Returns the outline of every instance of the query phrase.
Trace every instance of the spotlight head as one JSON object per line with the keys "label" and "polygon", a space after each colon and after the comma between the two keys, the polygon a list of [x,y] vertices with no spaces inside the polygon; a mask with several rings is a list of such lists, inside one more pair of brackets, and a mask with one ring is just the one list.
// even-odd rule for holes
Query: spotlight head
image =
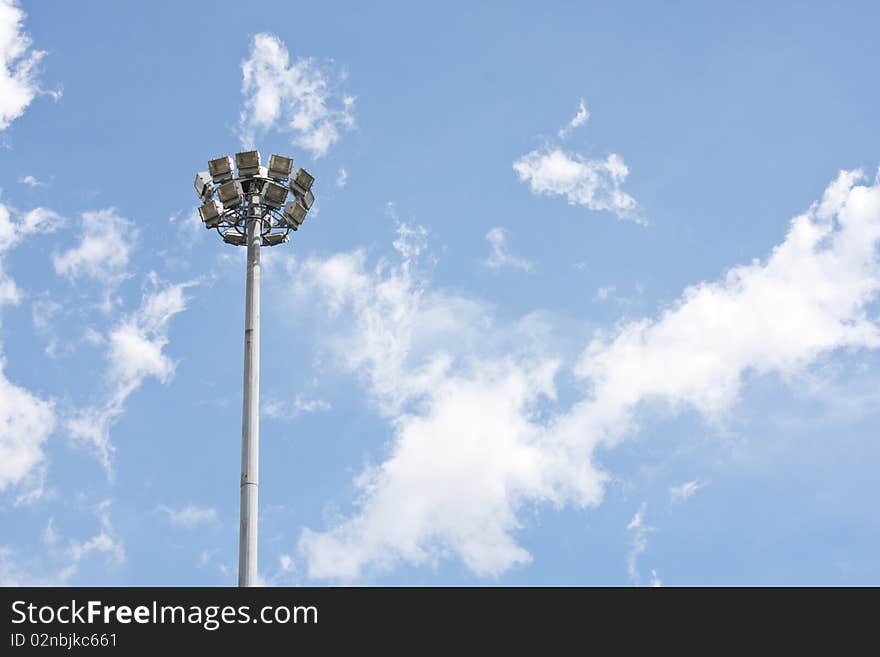
{"label": "spotlight head", "polygon": [[284,206],[283,216],[288,226],[294,230],[297,230],[304,220],[308,211],[298,200],[289,202]]}
{"label": "spotlight head", "polygon": [[268,246],[273,246],[288,242],[288,233],[276,233],[274,234],[268,234],[263,237],[263,245]]}
{"label": "spotlight head", "polygon": [[218,189],[218,195],[225,209],[237,207],[242,202],[242,192],[240,184],[236,181],[231,180],[221,185]]}
{"label": "spotlight head", "polygon": [[261,194],[263,203],[271,207],[278,209],[284,205],[288,194],[287,188],[274,182],[267,181],[263,186]]}
{"label": "spotlight head", "polygon": [[233,175],[233,164],[231,156],[225,156],[208,161],[209,171],[214,183],[220,183],[232,179]]}
{"label": "spotlight head", "polygon": [[197,173],[194,182],[194,187],[199,198],[204,201],[208,199],[213,192],[212,179],[209,173],[206,171]]}
{"label": "spotlight head", "polygon": [[236,165],[240,176],[251,176],[260,174],[260,153],[256,150],[236,153]]}
{"label": "spotlight head", "polygon": [[247,244],[247,237],[241,234],[234,230],[228,230],[223,236],[224,242],[229,244],[243,246]]}
{"label": "spotlight head", "polygon": [[307,210],[310,210],[313,204],[315,199],[314,194],[310,191],[308,191],[300,197],[300,201]]}
{"label": "spotlight head", "polygon": [[276,180],[282,181],[286,181],[290,176],[293,163],[293,159],[275,154],[270,155],[268,170],[268,176]]}
{"label": "spotlight head", "polygon": [[298,168],[291,177],[290,185],[291,189],[301,195],[310,190],[315,178],[303,168]]}
{"label": "spotlight head", "polygon": [[200,217],[207,229],[216,228],[220,222],[220,216],[222,212],[222,207],[220,203],[214,199],[210,199],[199,208]]}

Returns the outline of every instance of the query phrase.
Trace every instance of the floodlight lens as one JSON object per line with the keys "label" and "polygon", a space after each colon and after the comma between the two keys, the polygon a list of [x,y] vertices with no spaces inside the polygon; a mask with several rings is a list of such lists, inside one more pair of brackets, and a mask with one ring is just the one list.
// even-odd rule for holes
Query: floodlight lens
{"label": "floodlight lens", "polygon": [[231,156],[225,156],[208,161],[209,168],[209,172],[212,177],[214,182],[220,182],[228,179],[232,177],[232,169],[233,165]]}
{"label": "floodlight lens", "polygon": [[315,199],[314,195],[311,191],[307,191],[300,199],[301,202],[308,211],[313,205]]}
{"label": "floodlight lens", "polygon": [[304,169],[300,168],[293,174],[293,184],[297,185],[304,193],[310,189],[314,181],[314,177]]}
{"label": "floodlight lens", "polygon": [[284,212],[284,217],[288,224],[295,229],[303,223],[307,213],[307,209],[298,201],[291,201],[285,205]]}
{"label": "floodlight lens", "polygon": [[284,204],[288,194],[287,188],[271,182],[265,184],[263,191],[263,198],[268,205],[279,208]]}
{"label": "floodlight lens", "polygon": [[211,199],[200,207],[199,210],[200,217],[207,229],[215,228],[219,225],[222,208],[216,200]]}
{"label": "floodlight lens", "polygon": [[199,207],[199,213],[202,221],[206,221],[215,217],[219,216],[220,212],[219,204],[216,201],[212,200]]}
{"label": "floodlight lens", "polygon": [[236,165],[240,173],[244,175],[251,173],[257,173],[260,166],[260,155],[258,150],[252,150],[254,151],[240,152],[236,154]]}
{"label": "floodlight lens", "polygon": [[270,177],[281,180],[285,180],[289,178],[293,163],[293,159],[275,154],[271,154],[269,162],[268,173]]}
{"label": "floodlight lens", "polygon": [[241,191],[235,181],[230,181],[225,183],[218,188],[218,195],[225,208],[226,207],[234,207],[241,203]]}

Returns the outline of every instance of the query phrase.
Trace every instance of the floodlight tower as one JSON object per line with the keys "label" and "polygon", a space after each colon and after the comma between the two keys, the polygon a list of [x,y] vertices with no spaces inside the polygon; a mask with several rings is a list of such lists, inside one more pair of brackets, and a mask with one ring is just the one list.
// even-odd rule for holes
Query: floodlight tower
{"label": "floodlight tower", "polygon": [[232,157],[224,156],[208,161],[208,171],[197,173],[194,185],[202,204],[198,211],[206,229],[216,229],[225,243],[247,247],[241,470],[240,487],[240,526],[238,583],[242,588],[257,584],[257,535],[259,468],[259,386],[260,250],[262,246],[275,246],[288,241],[290,230],[297,231],[315,200],[311,188],[315,178],[302,168],[292,172],[293,159],[272,154],[267,167],[261,166],[259,151],[237,152],[235,158],[236,176]]}

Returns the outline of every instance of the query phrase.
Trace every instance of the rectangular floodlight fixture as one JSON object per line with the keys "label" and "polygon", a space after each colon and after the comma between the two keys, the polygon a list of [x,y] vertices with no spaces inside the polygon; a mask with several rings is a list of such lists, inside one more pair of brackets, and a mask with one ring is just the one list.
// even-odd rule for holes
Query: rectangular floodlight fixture
{"label": "rectangular floodlight fixture", "polygon": [[262,192],[262,199],[265,204],[277,209],[282,207],[286,200],[288,193],[288,189],[281,185],[271,182],[266,182],[263,187]]}
{"label": "rectangular floodlight fixture", "polygon": [[247,237],[241,234],[234,230],[230,230],[224,234],[223,238],[225,242],[230,244],[243,246],[247,244]]}
{"label": "rectangular floodlight fixture", "polygon": [[270,234],[263,237],[263,244],[267,246],[273,246],[281,244],[287,242],[289,238],[286,233],[278,233],[274,234]]}
{"label": "rectangular floodlight fixture", "polygon": [[313,204],[315,199],[314,195],[311,191],[308,191],[300,197],[300,201],[307,210],[310,210]]}
{"label": "rectangular floodlight fixture", "polygon": [[225,156],[208,161],[210,175],[212,176],[213,182],[217,183],[224,182],[231,179],[234,175],[233,170],[233,162],[231,156]]}
{"label": "rectangular floodlight fixture", "polygon": [[242,191],[238,181],[230,181],[221,185],[218,189],[218,195],[223,205],[226,209],[237,207],[242,202]]}
{"label": "rectangular floodlight fixture", "polygon": [[240,152],[235,155],[237,169],[240,176],[251,176],[260,174],[260,155],[258,150]]}
{"label": "rectangular floodlight fixture", "polygon": [[307,213],[307,209],[298,201],[292,201],[285,204],[283,215],[287,224],[295,231],[303,222]]}
{"label": "rectangular floodlight fixture", "polygon": [[194,187],[197,193],[198,197],[204,201],[213,193],[212,179],[209,173],[206,171],[197,173],[194,182]]}
{"label": "rectangular floodlight fixture", "polygon": [[276,180],[282,181],[286,181],[290,176],[293,164],[293,159],[275,154],[270,155],[268,170],[268,176]]}
{"label": "rectangular floodlight fixture", "polygon": [[231,208],[236,207],[241,203],[243,196],[240,184],[236,181],[229,181],[219,186],[217,191],[220,200],[224,207],[225,208]]}
{"label": "rectangular floodlight fixture", "polygon": [[314,177],[304,169],[300,168],[294,172],[290,182],[290,186],[292,190],[302,195],[309,191],[314,181]]}
{"label": "rectangular floodlight fixture", "polygon": [[207,229],[216,228],[219,224],[222,207],[218,201],[211,199],[199,208],[200,217]]}

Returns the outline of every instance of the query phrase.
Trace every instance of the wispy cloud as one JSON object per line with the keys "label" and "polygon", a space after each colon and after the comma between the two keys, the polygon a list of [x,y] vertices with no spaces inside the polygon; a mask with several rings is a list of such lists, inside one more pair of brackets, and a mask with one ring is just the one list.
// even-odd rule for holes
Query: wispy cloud
{"label": "wispy cloud", "polygon": [[268,418],[283,420],[290,420],[305,414],[325,412],[331,410],[332,406],[330,403],[322,399],[310,399],[298,393],[292,401],[269,400],[263,404],[262,411]]}
{"label": "wispy cloud", "polygon": [[27,237],[38,232],[49,233],[53,232],[63,224],[62,218],[56,213],[46,208],[38,207],[24,213],[15,212],[7,206],[0,202],[0,306],[6,303],[17,304],[21,299],[22,295],[15,282],[12,278],[6,275],[3,266],[3,259],[6,253],[18,245]]}
{"label": "wispy cloud", "polygon": [[163,505],[156,508],[157,512],[164,514],[168,517],[169,522],[174,526],[190,529],[203,525],[218,523],[218,517],[217,510],[212,507],[201,507],[189,504],[177,509]]}
{"label": "wispy cloud", "polygon": [[[52,401],[40,398],[23,387],[14,384],[5,377],[5,359],[0,345],[0,492],[11,486],[21,486],[27,489],[20,499],[24,500],[40,495],[45,469],[45,444],[56,424],[55,406]],[[5,273],[4,260],[7,253],[29,235],[42,230],[51,231],[60,220],[56,214],[44,208],[37,208],[23,214],[15,214],[6,206],[0,203],[0,309],[6,304],[16,304],[22,299],[23,294],[13,279]]]}
{"label": "wispy cloud", "polygon": [[42,533],[42,545],[45,550],[16,551],[7,546],[0,546],[0,586],[69,586],[72,578],[77,574],[82,564],[90,559],[103,558],[103,568],[113,568],[125,562],[126,556],[124,544],[110,519],[111,500],[105,500],[90,509],[101,523],[98,532],[85,539],[67,538],[58,531],[55,525],[54,517],[50,517]]}
{"label": "wispy cloud", "polygon": [[70,249],[53,255],[53,263],[56,273],[74,280],[84,277],[89,277],[108,285],[115,285],[128,275],[128,267],[131,251],[138,238],[139,232],[132,221],[120,216],[113,207],[100,210],[84,212],[81,217],[78,244]]}
{"label": "wispy cloud", "polygon": [[46,183],[42,182],[32,175],[26,175],[19,178],[18,182],[32,188],[41,187],[45,187]]}
{"label": "wispy cloud", "polygon": [[106,554],[111,564],[119,564],[125,561],[125,550],[122,542],[117,535],[110,520],[109,514],[110,500],[105,500],[96,507],[96,513],[100,521],[101,529],[99,533],[85,541],[71,540],[66,550],[74,565],[78,565],[84,558],[94,553],[102,553]]}
{"label": "wispy cloud", "polygon": [[342,188],[346,186],[348,178],[347,172],[345,168],[340,168],[337,175],[336,184],[337,187]]}
{"label": "wispy cloud", "polygon": [[[627,530],[631,535],[631,546],[627,556],[627,570],[629,578],[633,585],[639,586],[641,580],[638,565],[639,557],[646,551],[648,544],[648,536],[657,529],[645,523],[645,517],[646,505],[643,503],[639,509],[627,525]],[[653,569],[652,572],[652,585],[659,585],[659,579]]]}
{"label": "wispy cloud", "polygon": [[670,487],[670,497],[673,502],[681,502],[685,501],[695,494],[697,491],[705,485],[697,480],[691,480],[683,483],[679,485]]}
{"label": "wispy cloud", "polygon": [[608,299],[615,291],[617,287],[613,286],[607,286],[599,287],[596,292],[595,299],[600,301],[604,301]]}
{"label": "wispy cloud", "polygon": [[535,269],[534,263],[528,260],[512,255],[507,244],[507,232],[504,228],[496,227],[490,230],[486,235],[486,239],[490,246],[491,251],[489,257],[483,261],[484,266],[493,269],[507,268],[516,269],[532,273]]}
{"label": "wispy cloud", "polygon": [[239,116],[239,137],[244,148],[254,147],[257,139],[263,134],[274,129],[292,134],[294,143],[317,157],[325,155],[340,138],[342,130],[349,129],[354,125],[354,97],[337,90],[343,77],[310,58],[297,58],[292,64],[285,44],[275,34],[259,33],[253,37],[249,57],[242,63],[244,107]]}
{"label": "wispy cloud", "polygon": [[109,434],[112,425],[124,411],[125,401],[148,378],[155,378],[165,384],[174,373],[175,365],[164,351],[169,341],[167,333],[170,320],[186,309],[185,289],[194,285],[195,281],[173,284],[162,281],[152,272],[147,278],[147,287],[138,310],[124,317],[112,327],[103,343],[107,365],[105,379],[109,389],[107,398],[103,405],[80,410],[67,419],[65,426],[72,437],[85,443],[93,449],[108,474],[112,472],[112,457],[114,450]]}
{"label": "wispy cloud", "polygon": [[589,118],[590,114],[583,99],[580,99],[577,112],[573,118],[562,128],[558,132],[558,137],[561,139],[566,139],[573,130],[585,124]]}

